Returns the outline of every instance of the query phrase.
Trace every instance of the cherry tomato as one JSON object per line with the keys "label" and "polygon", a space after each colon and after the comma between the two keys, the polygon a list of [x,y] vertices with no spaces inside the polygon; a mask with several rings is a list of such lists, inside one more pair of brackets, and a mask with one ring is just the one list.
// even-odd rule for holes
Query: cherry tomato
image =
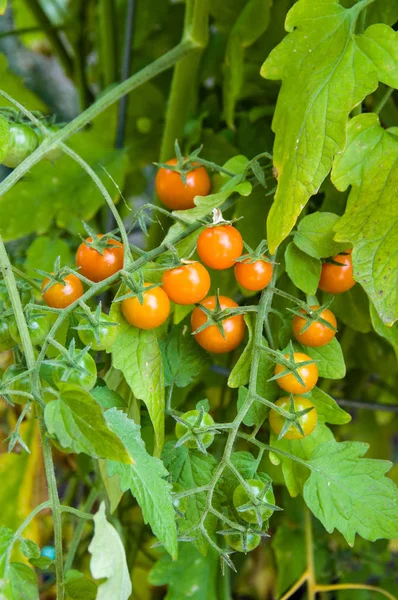
{"label": "cherry tomato", "polygon": [[235,260],[241,256],[243,249],[243,241],[241,235],[237,229],[231,225],[219,225],[215,226],[210,226],[203,230],[200,234],[197,241],[197,252],[202,262],[207,266],[216,270],[223,270],[234,266]]}
{"label": "cherry tomato", "polygon": [[[123,246],[118,240],[110,239],[108,242],[109,248],[105,248],[102,254],[94,248],[90,247],[84,242],[78,247],[76,258],[76,265],[80,268],[79,272],[84,276],[94,282],[98,282],[108,278],[123,268],[124,258]],[[92,238],[88,237],[85,242],[92,242]],[[99,238],[103,237],[103,233],[96,236]]]}
{"label": "cherry tomato", "polygon": [[[100,313],[100,324],[94,329],[78,329],[78,336],[85,346],[89,346],[90,344],[92,350],[99,351],[106,350],[112,346],[118,335],[118,325],[114,324],[114,320],[104,313]],[[79,322],[79,326],[85,326],[88,324],[86,319],[81,319]],[[106,323],[113,323],[113,325],[106,326]]]}
{"label": "cherry tomato", "polygon": [[323,263],[322,266],[319,288],[323,291],[335,294],[338,294],[346,291],[352,288],[356,283],[353,277],[353,271],[351,254],[352,250],[345,254],[340,254],[333,257],[333,261],[339,263],[339,266],[331,263]]}
{"label": "cherry tomato", "polygon": [[207,294],[210,288],[211,280],[208,272],[205,267],[198,262],[192,262],[166,271],[163,275],[162,280],[163,284],[162,288],[166,293],[171,301],[181,305],[188,305],[200,302]]}
{"label": "cherry tomato", "polygon": [[[296,394],[302,394],[311,390],[316,385],[318,378],[318,369],[316,363],[312,363],[302,367],[298,367],[297,371],[306,385],[302,385],[297,379],[293,373],[289,373],[281,377],[276,380],[279,386],[286,392]],[[294,352],[294,362],[297,363],[312,360],[308,355],[298,352]],[[276,364],[274,375],[276,375],[286,370],[286,367],[280,364]],[[285,358],[289,359],[289,354],[285,354]]]}
{"label": "cherry tomato", "polygon": [[[299,422],[304,432],[304,437],[293,424],[291,425],[283,437],[283,439],[292,440],[302,439],[312,433],[316,425],[317,419],[317,411],[313,404],[306,398],[302,396],[293,396],[294,408],[296,412],[298,412],[313,407],[313,409],[299,418]],[[275,434],[279,436],[283,428],[286,419],[278,412],[272,409],[269,414],[270,427]],[[278,399],[274,404],[289,412],[290,408],[290,397],[285,396]]]}
{"label": "cherry tomato", "polygon": [[15,343],[13,339],[10,334],[9,324],[6,319],[0,319],[0,353],[9,350],[15,346]]}
{"label": "cherry tomato", "polygon": [[[184,413],[181,418],[193,427],[196,424],[200,411],[195,409]],[[199,438],[205,448],[210,446],[214,439],[214,433],[210,432],[206,432],[199,434]],[[195,426],[198,428],[213,425],[214,421],[210,414],[205,411],[199,424]],[[179,422],[177,422],[175,428],[175,432],[178,440],[190,430],[186,426]],[[192,438],[183,444],[189,448],[197,448],[198,446],[196,439]]]}
{"label": "cherry tomato", "polygon": [[[28,374],[27,374],[22,377],[16,381],[11,383],[6,386],[8,390],[16,391],[20,391],[24,392],[31,393],[31,389],[30,378]],[[13,364],[7,368],[3,375],[2,380],[3,384],[7,382],[21,374],[26,373],[26,369],[20,365]],[[25,396],[16,394],[12,393],[14,394],[9,394],[10,399],[17,404],[25,404],[29,399]]]}
{"label": "cherry tomato", "polygon": [[[251,502],[251,498],[243,485],[238,485],[235,489],[233,495],[233,504],[240,518],[249,523],[257,523],[256,511],[254,509],[247,509],[243,511],[238,511],[238,508]],[[247,482],[252,492],[253,496],[257,498],[263,492],[265,485],[261,480],[255,479],[249,479]],[[268,519],[274,511],[260,504],[259,507],[259,511],[263,520]],[[266,503],[275,504],[275,499],[271,486],[266,493],[264,499]]]}
{"label": "cherry tomato", "polygon": [[[65,356],[59,355],[55,360],[60,362],[59,367],[54,367],[52,371],[52,377],[55,384],[59,389],[62,384],[71,384],[79,386],[88,391],[89,391],[95,386],[97,378],[97,373],[96,364],[92,356],[87,353],[85,353],[77,362],[76,366],[65,364]],[[69,370],[69,374],[65,378],[64,373]],[[80,351],[76,351],[76,358]]]}
{"label": "cherry tomato", "polygon": [[44,292],[43,291],[49,282],[48,277],[43,281],[42,288],[42,294],[44,302],[49,306],[53,308],[65,308],[74,302],[83,295],[84,291],[81,280],[75,274],[67,274],[64,279],[65,285],[59,283],[55,283]]}
{"label": "cherry tomato", "polygon": [[10,123],[9,130],[10,137],[9,138],[9,144],[6,157],[2,160],[4,165],[10,168],[15,168],[33,152],[38,147],[38,139],[36,134],[32,128],[25,124]]}
{"label": "cherry tomato", "polygon": [[[305,318],[298,315],[295,315],[292,322],[292,329],[295,339],[303,345],[311,347],[319,347],[328,344],[334,337],[336,332],[320,322],[315,321],[303,332],[302,330],[307,322]],[[320,315],[320,317],[329,323],[335,328],[337,327],[337,322],[335,316],[329,309],[325,309]],[[318,305],[314,305],[310,307],[312,310],[316,310],[321,307]],[[306,314],[304,310],[302,310],[302,314]]]}
{"label": "cherry tomato", "polygon": [[[31,341],[34,346],[41,345],[49,332],[51,327],[51,324],[48,315],[40,315],[32,318],[28,316],[26,320],[30,336]],[[12,321],[10,325],[10,334],[14,341],[21,345],[21,340],[18,328],[16,322]]]}
{"label": "cherry tomato", "polygon": [[247,290],[252,291],[259,291],[268,286],[272,278],[273,271],[273,267],[270,262],[263,260],[257,260],[252,262],[248,259],[242,262],[236,262],[234,269],[236,279],[241,286]]}
{"label": "cherry tomato", "polygon": [[[245,330],[246,326],[242,315],[237,315],[224,319],[222,322],[225,337],[224,338],[216,325],[211,325],[198,333],[193,335],[201,347],[210,352],[218,354],[226,353],[237,348],[244,338]],[[191,317],[191,326],[193,333],[207,321],[207,317],[204,311],[200,307],[201,304],[212,311],[216,306],[216,296],[209,296],[202,301],[193,311]],[[239,306],[231,299],[224,296],[219,297],[221,309],[232,308],[236,308]]]}
{"label": "cherry tomato", "polygon": [[[205,196],[209,194],[211,189],[211,181],[207,171],[204,167],[199,167],[194,169],[186,174],[186,184],[184,184],[179,173],[170,169],[160,168],[157,173],[155,181],[155,185],[157,194],[162,203],[170,209],[175,210],[183,210],[195,207],[194,198],[197,196]],[[170,160],[165,163],[173,166],[177,164],[177,159],[175,158]]]}
{"label": "cherry tomato", "polygon": [[[154,329],[164,323],[168,317],[170,310],[170,302],[168,297],[161,287],[156,287],[144,292],[143,304],[142,305],[137,297],[128,298],[122,301],[122,312],[126,320],[132,325],[141,329],[148,330]],[[145,287],[149,286],[152,284],[146,283]]]}
{"label": "cherry tomato", "polygon": [[173,506],[176,511],[177,518],[184,516],[187,510],[188,506],[188,497],[184,496],[180,498],[175,498],[174,494],[178,494],[184,491],[184,489],[181,485],[177,483],[173,483],[172,488]]}
{"label": "cherry tomato", "polygon": [[251,532],[243,533],[239,533],[233,534],[229,534],[225,536],[227,544],[234,550],[240,552],[244,552],[246,553],[251,551],[258,547],[261,541],[261,536],[257,534]]}

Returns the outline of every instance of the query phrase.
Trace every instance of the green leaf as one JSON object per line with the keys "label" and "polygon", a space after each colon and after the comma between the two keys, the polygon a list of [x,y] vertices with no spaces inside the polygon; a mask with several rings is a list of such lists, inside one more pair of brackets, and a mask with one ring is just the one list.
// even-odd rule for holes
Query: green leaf
{"label": "green leaf", "polygon": [[[9,124],[6,118],[0,115],[0,162],[1,164],[7,154],[9,145]],[[0,14],[2,14],[1,9],[1,2],[0,5]]]}
{"label": "green leaf", "polygon": [[232,388],[238,388],[247,384],[249,380],[251,365],[251,361],[253,350],[253,336],[255,321],[255,316],[249,313],[244,315],[244,319],[247,326],[248,336],[248,341],[243,351],[234,366],[228,378],[228,386]]}
{"label": "green leaf", "polygon": [[38,545],[33,541],[28,539],[23,539],[20,543],[20,550],[23,555],[27,558],[29,559],[34,558],[39,558],[41,553],[40,554],[40,549]]}
{"label": "green leaf", "polygon": [[351,415],[342,409],[332,397],[319,388],[314,387],[309,398],[316,408],[317,414],[322,416],[325,422],[342,425],[351,421]]}
{"label": "green leaf", "polygon": [[305,293],[313,296],[317,290],[321,272],[321,260],[314,258],[298,248],[293,242],[290,242],[287,247],[285,253],[285,260],[286,270],[292,282],[301,290]]}
{"label": "green leaf", "polygon": [[182,325],[173,328],[171,332],[167,337],[165,342],[161,344],[162,353],[164,358],[164,362],[166,385],[170,385],[174,384],[178,387],[185,387],[192,383],[210,363],[209,355],[201,349],[192,336],[190,328],[186,325]]}
{"label": "green leaf", "polygon": [[118,393],[110,389],[106,386],[98,386],[91,390],[91,395],[101,407],[105,410],[112,408],[122,409],[123,410],[128,408],[128,403],[125,397],[123,397]]}
{"label": "green leaf", "polygon": [[334,227],[339,220],[339,216],[333,213],[325,212],[315,212],[303,218],[298,225],[297,230],[294,234],[294,242],[297,247],[307,254],[317,259],[334,256],[340,252],[349,248],[351,244],[342,244],[332,240],[335,234]]}
{"label": "green leaf", "polygon": [[374,57],[368,56],[364,49],[368,51],[372,43],[363,35],[354,35],[355,26],[363,8],[363,2],[359,2],[351,8],[345,9],[335,0],[298,0],[288,13],[285,26],[289,33],[267,58],[261,70],[262,77],[274,80],[283,80],[273,121],[273,128],[276,134],[274,149],[274,163],[278,173],[278,186],[274,203],[268,216],[268,241],[271,253],[289,233],[310,196],[316,193],[331,168],[333,157],[344,149],[346,138],[346,130],[348,117],[353,108],[377,88],[378,77],[384,81],[384,71],[379,72]]}
{"label": "green leaf", "polygon": [[360,282],[368,294],[383,322],[388,325],[393,323],[398,317],[398,295],[396,281],[396,275],[398,268],[398,205],[396,201],[396,192],[398,185],[398,137],[394,131],[384,130],[380,125],[377,115],[371,113],[355,116],[349,124],[347,144],[344,152],[336,158],[332,173],[332,180],[338,189],[343,190],[352,185],[345,214],[335,226],[337,240],[351,242],[355,247],[352,255],[355,279]]}
{"label": "green leaf", "polygon": [[398,87],[398,32],[395,32],[391,27],[380,23],[369,26],[361,36],[357,36],[357,42],[358,46],[370,59],[377,70],[379,81],[394,88]]}
{"label": "green leaf", "polygon": [[313,348],[315,347],[302,346],[303,352],[310,356],[313,359],[317,361],[316,363],[318,368],[319,376],[329,379],[341,379],[345,376],[346,370],[343,353],[340,345],[336,338],[333,338],[327,345],[320,347]]}
{"label": "green leaf", "polygon": [[174,559],[177,554],[177,537],[174,510],[170,491],[171,487],[166,478],[168,473],[161,460],[148,454],[140,434],[140,427],[127,417],[123,412],[112,409],[104,413],[107,423],[123,442],[130,453],[134,454],[135,463],[131,466],[112,461],[108,462],[107,472],[109,476],[119,475],[122,491],[130,490],[136,499],[142,510],[145,523],[149,523],[153,532]]}
{"label": "green leaf", "polygon": [[150,330],[145,331],[131,326],[120,316],[119,309],[113,305],[111,313],[112,319],[114,310],[118,311],[119,332],[116,340],[110,350],[112,354],[112,363],[114,367],[122,372],[135,397],[143,401],[147,408],[154,428],[157,450],[159,454],[164,444],[164,407],[165,403],[164,386],[164,374],[161,353],[158,340],[155,332]]}
{"label": "green leaf", "polygon": [[102,579],[106,578],[107,582],[99,584],[96,600],[128,600],[132,592],[132,587],[124,548],[118,533],[114,527],[107,521],[105,513],[105,504],[103,501],[94,517],[95,531],[94,536],[88,548],[91,555],[90,567],[91,573],[94,579]]}
{"label": "green leaf", "polygon": [[[162,458],[165,466],[171,474],[173,483],[177,483],[187,490],[205,485],[209,483],[217,463],[214,457],[209,454],[205,455],[199,451],[189,450],[184,446],[174,448],[174,442],[168,442],[165,446],[163,451]],[[182,534],[200,521],[201,516],[204,510],[207,495],[203,492],[188,496],[188,505],[184,518],[179,521],[179,529]],[[205,554],[209,543],[200,535],[197,541],[200,552]],[[209,518],[206,522],[206,526],[208,531],[215,528],[216,520]]]}
{"label": "green leaf", "polygon": [[25,264],[25,271],[34,278],[38,276],[35,269],[40,269],[44,271],[51,272],[53,269],[56,258],[60,255],[61,261],[61,265],[70,265],[72,262],[72,254],[69,245],[62,239],[52,239],[46,236],[40,236],[34,240],[27,250]]}
{"label": "green leaf", "polygon": [[369,310],[369,301],[368,297],[360,285],[355,285],[355,286],[343,294],[337,294],[335,295],[331,309],[339,320],[343,323],[356,331],[363,333],[367,333],[371,331],[372,327]]}
{"label": "green leaf", "polygon": [[107,461],[101,458],[98,462],[99,469],[101,476],[109,501],[109,509],[111,514],[113,514],[120,502],[123,496],[123,492],[121,488],[120,479],[119,475],[109,476],[107,472]]}
{"label": "green leaf", "polygon": [[13,540],[14,534],[13,530],[3,525],[0,528],[0,580],[4,578],[5,572],[5,562],[6,558],[10,545],[11,541]]}
{"label": "green leaf", "polygon": [[168,589],[164,600],[181,600],[184,598],[189,598],[193,600],[208,600],[218,598],[217,584],[219,565],[218,555],[214,550],[210,549],[206,556],[201,556],[197,549],[190,543],[180,544],[178,561],[172,561],[170,557],[166,554],[162,556],[152,569],[149,576],[151,584],[157,586],[167,585]]}
{"label": "green leaf", "polygon": [[70,385],[63,385],[59,399],[51,401],[45,407],[45,419],[47,428],[50,434],[55,435],[63,447],[70,448],[77,453],[83,452],[95,458],[107,458],[130,464],[134,458],[129,455],[119,438],[108,428],[100,407],[90,394],[79,387]]}
{"label": "green leaf", "polygon": [[[329,428],[318,419],[316,426],[311,434],[299,440],[288,440],[285,438],[278,440],[276,435],[271,432],[270,445],[289,453],[305,461],[309,460],[315,448],[328,441],[333,439],[333,435]],[[290,495],[294,497],[303,492],[303,487],[310,474],[309,469],[303,465],[285,456],[274,453],[271,456],[272,461],[276,464],[282,463],[282,470],[286,485]]]}
{"label": "green leaf", "polygon": [[244,80],[244,69],[245,49],[251,46],[266,30],[269,25],[271,4],[271,0],[249,0],[237,18],[231,30],[228,40],[225,59],[225,66],[223,92],[224,116],[227,123],[230,128],[234,128],[234,116],[236,103],[239,97]]}
{"label": "green leaf", "polygon": [[39,594],[36,574],[33,569],[22,563],[16,562],[12,562],[8,571],[8,577],[10,582],[12,593],[12,600],[39,600]]}
{"label": "green leaf", "polygon": [[66,595],[66,600],[96,600],[96,596],[98,588],[97,584],[93,581],[88,579],[81,573],[75,570],[71,570],[66,573],[64,584],[64,588]]}
{"label": "green leaf", "polygon": [[376,332],[390,343],[394,349],[398,361],[398,324],[396,323],[390,327],[386,326],[381,320],[372,304],[370,307],[370,314],[373,326]]}
{"label": "green leaf", "polygon": [[360,458],[367,452],[368,444],[356,442],[337,443],[333,440],[323,444],[315,450],[309,462],[312,468],[310,476],[304,487],[304,499],[314,514],[322,523],[330,534],[336,528],[342,533],[350,546],[354,545],[356,533],[365,539],[372,541],[382,538],[391,539],[398,536],[398,489],[392,480],[383,476],[393,465],[388,461]]}

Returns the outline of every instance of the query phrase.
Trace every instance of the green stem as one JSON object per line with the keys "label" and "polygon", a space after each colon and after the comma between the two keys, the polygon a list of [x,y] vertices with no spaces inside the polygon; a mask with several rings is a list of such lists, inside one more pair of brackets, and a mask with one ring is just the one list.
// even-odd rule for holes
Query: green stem
{"label": "green stem", "polygon": [[100,52],[104,85],[106,87],[117,81],[117,56],[114,32],[116,31],[114,4],[114,0],[100,0],[99,5],[99,23],[100,45]]}
{"label": "green stem", "polygon": [[[75,555],[86,523],[86,519],[82,519],[78,524],[76,528],[66,557],[65,564],[65,572],[67,572],[72,566]],[[98,494],[97,490],[94,488],[92,488],[87,498],[86,502],[84,506],[84,513],[88,513],[92,508],[97,498]]]}
{"label": "green stem", "polygon": [[385,105],[394,92],[395,90],[392,88],[388,88],[385,93],[382,97],[375,105],[373,109],[373,113],[380,114]]}
{"label": "green stem", "polygon": [[73,77],[73,63],[57,31],[46,14],[43,10],[38,0],[25,0],[25,3],[32,13],[46,34],[58,57],[68,77]]}
{"label": "green stem", "polygon": [[[56,578],[57,596],[58,600],[62,600],[64,596],[63,579],[62,533],[61,513],[53,460],[51,449],[50,442],[46,434],[46,428],[44,420],[44,412],[40,404],[36,403],[36,407],[38,418],[44,461],[47,482],[49,490],[49,497],[53,516],[56,557],[55,561],[56,565]],[[24,352],[28,369],[33,371],[31,372],[33,396],[40,397],[40,386],[38,374],[34,372],[35,362],[35,358],[34,349],[30,337],[15,279],[9,259],[3,242],[0,235],[0,266],[8,291],[21,340],[21,344]]]}

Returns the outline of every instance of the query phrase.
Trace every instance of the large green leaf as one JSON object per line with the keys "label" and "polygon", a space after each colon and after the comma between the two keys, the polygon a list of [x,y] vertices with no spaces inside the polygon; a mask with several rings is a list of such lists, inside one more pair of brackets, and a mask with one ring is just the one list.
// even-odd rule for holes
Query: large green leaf
{"label": "large green leaf", "polygon": [[338,189],[343,190],[352,185],[346,211],[335,227],[337,240],[349,241],[354,245],[353,262],[355,279],[360,282],[370,297],[384,323],[390,325],[398,318],[398,292],[396,276],[398,268],[398,204],[396,198],[396,192],[398,185],[398,137],[395,129],[386,131],[381,127],[377,115],[371,113],[357,116],[352,119],[349,126],[347,144],[344,153],[336,158],[332,173],[332,180]]}
{"label": "large green leaf", "polygon": [[132,592],[132,587],[124,547],[118,533],[114,527],[107,521],[105,511],[105,504],[103,501],[94,517],[95,531],[94,536],[89,546],[89,551],[91,554],[90,568],[93,578],[102,580],[106,577],[107,581],[99,585],[96,600],[128,600]]}
{"label": "large green leaf", "polygon": [[330,379],[341,379],[345,376],[346,370],[343,353],[340,345],[336,338],[333,338],[329,343],[324,346],[318,347],[314,347],[302,346],[303,352],[305,353],[315,360],[318,368],[319,377],[324,377]]}
{"label": "large green leaf", "polygon": [[130,490],[141,507],[145,522],[150,524],[153,532],[174,559],[177,554],[177,536],[175,520],[175,514],[171,494],[171,486],[167,480],[168,473],[161,460],[148,454],[140,434],[140,427],[131,420],[122,412],[115,409],[111,409],[105,412],[106,421],[111,428],[123,442],[135,461],[133,465],[127,465],[112,461],[108,462],[108,475],[113,476],[118,475],[122,491]]}
{"label": "large green leaf", "polygon": [[390,327],[386,326],[381,320],[374,307],[371,305],[370,313],[373,327],[377,333],[388,341],[393,347],[395,352],[398,360],[398,324],[396,323]]}
{"label": "large green leaf", "polygon": [[352,109],[377,87],[378,79],[388,84],[398,84],[395,71],[387,71],[397,52],[391,43],[392,33],[387,26],[370,27],[363,35],[355,35],[355,25],[365,5],[365,0],[361,0],[351,8],[345,9],[335,0],[299,0],[288,13],[285,26],[289,33],[284,39],[270,54],[262,67],[261,74],[268,79],[283,81],[273,121],[273,128],[276,134],[274,149],[274,163],[278,173],[278,186],[274,203],[268,216],[268,242],[272,253],[293,227],[298,216],[310,197],[317,191],[331,168],[334,155],[342,151],[345,145],[347,120]]}
{"label": "large green leaf", "polygon": [[393,466],[387,461],[360,458],[367,452],[368,444],[356,442],[338,443],[332,440],[316,448],[309,462],[312,468],[311,474],[304,487],[304,499],[316,517],[320,519],[329,534],[336,528],[342,533],[350,546],[354,545],[356,532],[365,539],[372,541],[382,538],[391,539],[398,536],[398,490],[393,481],[383,475]]}
{"label": "large green leaf", "polygon": [[100,407],[89,393],[76,386],[65,385],[61,391],[59,399],[51,401],[46,405],[45,414],[46,425],[50,434],[55,435],[63,447],[69,448],[78,453],[85,453],[95,458],[107,458],[130,464],[134,458],[129,455],[119,438],[108,428]]}
{"label": "large green leaf", "polygon": [[350,244],[343,244],[336,242],[333,238],[335,234],[334,227],[339,219],[337,214],[326,212],[315,212],[303,218],[299,223],[296,231],[294,235],[294,241],[295,245],[308,255],[318,259],[333,256],[349,248]]}
{"label": "large green leaf", "polygon": [[8,571],[8,576],[12,592],[11,600],[39,600],[39,593],[36,573],[28,565],[18,562],[12,562]]}
{"label": "large green leaf", "polygon": [[205,368],[209,366],[210,362],[209,355],[204,351],[200,347],[193,338],[191,331],[186,325],[181,325],[177,327],[174,327],[161,346],[163,353],[166,384],[169,385],[174,384],[178,387],[185,387],[194,381]]}
{"label": "large green leaf", "polygon": [[154,428],[157,450],[159,454],[164,444],[164,407],[165,403],[164,384],[164,374],[161,353],[158,340],[155,332],[151,330],[141,330],[130,325],[119,315],[119,305],[114,305],[113,311],[117,311],[117,317],[120,322],[118,337],[111,348],[113,366],[121,371],[136,398],[143,400],[148,410]]}
{"label": "large green leaf", "polygon": [[197,549],[191,544],[180,544],[179,557],[177,561],[172,561],[169,555],[164,554],[150,572],[150,581],[153,585],[160,586],[167,585],[168,590],[164,600],[181,600],[188,597],[192,600],[208,600],[217,598],[217,584],[219,560],[216,552],[211,549],[206,556],[201,556]]}

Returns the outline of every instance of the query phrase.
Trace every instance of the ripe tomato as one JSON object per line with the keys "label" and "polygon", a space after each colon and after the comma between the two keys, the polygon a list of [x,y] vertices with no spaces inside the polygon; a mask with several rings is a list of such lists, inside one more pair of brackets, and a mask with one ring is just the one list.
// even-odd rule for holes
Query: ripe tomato
{"label": "ripe tomato", "polygon": [[[311,347],[319,347],[328,344],[335,336],[336,332],[320,322],[314,321],[303,333],[302,330],[307,322],[305,318],[298,315],[295,315],[292,322],[292,329],[295,339],[303,345]],[[320,315],[320,317],[329,323],[335,328],[337,327],[337,322],[333,312],[326,308]],[[316,310],[321,307],[318,305],[314,305],[310,307],[312,310]],[[300,311],[305,314],[304,310]]]}
{"label": "ripe tomato", "polygon": [[165,271],[162,278],[163,285],[162,288],[166,293],[171,301],[181,305],[187,305],[194,304],[201,301],[207,294],[210,288],[211,280],[208,272],[205,267],[198,262],[193,262]]}
{"label": "ripe tomato", "polygon": [[[288,393],[301,394],[308,392],[316,385],[318,378],[318,369],[315,362],[303,367],[298,367],[297,371],[306,385],[303,385],[298,381],[293,372],[285,375],[277,379],[276,381],[281,388]],[[297,363],[312,360],[308,355],[298,352],[294,352],[294,362]],[[280,364],[276,364],[274,374],[276,375],[286,370],[286,367]],[[289,354],[285,354],[285,358],[289,359]]]}
{"label": "ripe tomato", "polygon": [[248,259],[242,262],[236,262],[234,269],[236,279],[241,286],[247,290],[252,291],[259,291],[268,286],[272,278],[273,271],[273,267],[270,262],[263,260],[257,260],[252,262]]}
{"label": "ripe tomato", "polygon": [[[104,313],[100,313],[100,322],[98,326],[94,326],[96,329],[78,329],[78,336],[85,346],[91,346],[91,349],[97,351],[101,351],[109,349],[116,339],[118,334],[118,327],[110,317]],[[86,326],[88,324],[86,319],[81,319],[79,322],[79,326]],[[107,323],[114,323],[108,326]]]}
{"label": "ripe tomato", "polygon": [[15,346],[15,343],[13,339],[10,334],[9,325],[8,321],[5,319],[0,319],[0,353],[9,350]]}
{"label": "ripe tomato", "polygon": [[[213,353],[220,354],[229,352],[237,347],[242,342],[245,332],[245,324],[243,315],[237,315],[224,319],[222,322],[225,338],[222,335],[216,325],[211,325],[200,332],[194,335],[197,342],[206,350]],[[193,333],[207,321],[207,317],[204,311],[200,307],[201,304],[212,311],[216,306],[216,296],[209,296],[202,301],[193,311],[191,317],[191,326]],[[236,308],[239,306],[231,299],[224,296],[219,297],[221,309],[232,308]]]}
{"label": "ripe tomato", "polygon": [[[131,297],[122,301],[122,312],[126,320],[132,325],[141,329],[148,330],[154,329],[164,323],[168,317],[170,310],[170,302],[168,297],[161,287],[156,287],[144,292],[143,304],[142,305],[137,297]],[[144,287],[151,286],[147,282]]]}
{"label": "ripe tomato", "polygon": [[[296,427],[292,424],[283,437],[288,440],[294,440],[301,439],[312,433],[316,425],[317,419],[317,411],[313,404],[306,398],[302,396],[293,396],[294,408],[297,413],[313,406],[312,410],[301,416],[298,420],[304,432],[304,436],[300,433]],[[272,409],[269,414],[270,427],[275,434],[279,436],[285,423],[285,418],[278,412]],[[278,399],[274,404],[289,412],[290,406],[290,397],[285,396]]]}
{"label": "ripe tomato", "polygon": [[[179,173],[170,169],[160,168],[157,173],[155,181],[156,192],[161,202],[171,210],[183,210],[195,207],[194,200],[195,196],[205,196],[209,194],[211,189],[211,181],[207,171],[204,167],[199,167],[194,169],[186,174],[186,184],[184,184]],[[175,158],[168,161],[166,164],[175,166],[178,160]]]}
{"label": "ripe tomato", "polygon": [[48,277],[43,281],[42,288],[42,294],[44,302],[49,306],[53,308],[65,308],[74,302],[83,295],[84,291],[82,283],[76,275],[72,274],[67,274],[64,279],[65,285],[59,283],[55,283],[44,292],[43,291],[49,282]]}
{"label": "ripe tomato", "polygon": [[[31,393],[31,389],[30,378],[28,374],[27,374],[22,377],[16,381],[8,384],[6,388],[11,391],[19,391]],[[6,369],[3,375],[2,379],[2,383],[6,384],[12,379],[22,374],[27,371],[21,365],[13,364]],[[12,393],[14,394],[9,394],[9,397],[13,403],[20,404],[25,404],[29,399],[25,396],[16,394]]]}
{"label": "ripe tomato", "polygon": [[[95,386],[97,378],[97,373],[96,364],[92,356],[86,353],[77,361],[77,366],[70,369],[63,356],[59,355],[56,359],[59,363],[59,367],[54,367],[52,371],[52,377],[55,384],[59,389],[62,384],[71,384],[79,386],[88,391],[89,391]],[[75,354],[76,356],[80,353],[76,350]],[[66,373],[68,369],[70,373]]]}
{"label": "ripe tomato", "polygon": [[38,139],[36,134],[32,128],[25,124],[10,123],[9,130],[9,144],[6,157],[3,160],[3,164],[10,168],[15,168],[33,152],[38,147]]}
{"label": "ripe tomato", "polygon": [[[239,511],[238,508],[251,502],[251,498],[245,488],[240,484],[235,489],[233,493],[233,504],[240,518],[249,523],[257,523],[256,511],[254,509],[247,509],[243,511]],[[247,482],[252,492],[253,496],[257,498],[263,492],[265,485],[261,480],[255,479],[249,479]],[[268,519],[274,511],[260,504],[258,509],[263,520]],[[266,493],[264,499],[268,503],[275,504],[275,499],[271,486]]]}
{"label": "ripe tomato", "polygon": [[[51,327],[51,324],[48,315],[39,315],[31,317],[28,316],[26,320],[30,336],[31,341],[34,346],[41,345],[49,332]],[[19,332],[16,321],[12,321],[10,325],[10,333],[12,337],[20,346],[21,340]]]}
{"label": "ripe tomato", "polygon": [[261,541],[261,536],[257,534],[251,532],[243,533],[238,532],[235,534],[229,534],[225,536],[227,544],[234,550],[239,552],[243,552],[247,553],[257,548]]}
{"label": "ripe tomato", "polygon": [[197,241],[197,252],[202,262],[207,266],[216,270],[223,270],[234,266],[235,260],[241,256],[243,249],[243,241],[241,235],[237,229],[231,225],[219,225],[215,226],[210,226],[203,230],[200,234]]}
{"label": "ripe tomato", "polygon": [[[200,425],[196,425],[200,412],[201,411],[195,409],[184,413],[181,418],[193,427],[194,425],[198,428],[213,425],[214,421],[210,414],[205,411],[199,424]],[[209,431],[203,433],[198,436],[205,448],[209,447],[213,441],[215,434]],[[178,440],[190,430],[186,426],[179,422],[177,422],[175,428],[175,432]],[[193,437],[183,444],[189,448],[198,448],[197,440]]]}
{"label": "ripe tomato", "polygon": [[353,271],[351,254],[352,250],[349,253],[336,255],[332,260],[339,263],[339,266],[331,263],[323,263],[322,266],[319,288],[323,291],[335,294],[338,294],[346,291],[352,288],[356,283],[353,277]]}
{"label": "ripe tomato", "polygon": [[[94,282],[99,282],[111,276],[123,268],[124,258],[123,245],[118,241],[110,238],[107,243],[110,247],[104,249],[102,254],[94,248],[89,246],[83,241],[78,248],[76,255],[76,265],[80,268],[79,272],[84,276]],[[88,237],[85,242],[92,242],[92,238]],[[103,234],[98,234],[98,238],[103,237]]]}

